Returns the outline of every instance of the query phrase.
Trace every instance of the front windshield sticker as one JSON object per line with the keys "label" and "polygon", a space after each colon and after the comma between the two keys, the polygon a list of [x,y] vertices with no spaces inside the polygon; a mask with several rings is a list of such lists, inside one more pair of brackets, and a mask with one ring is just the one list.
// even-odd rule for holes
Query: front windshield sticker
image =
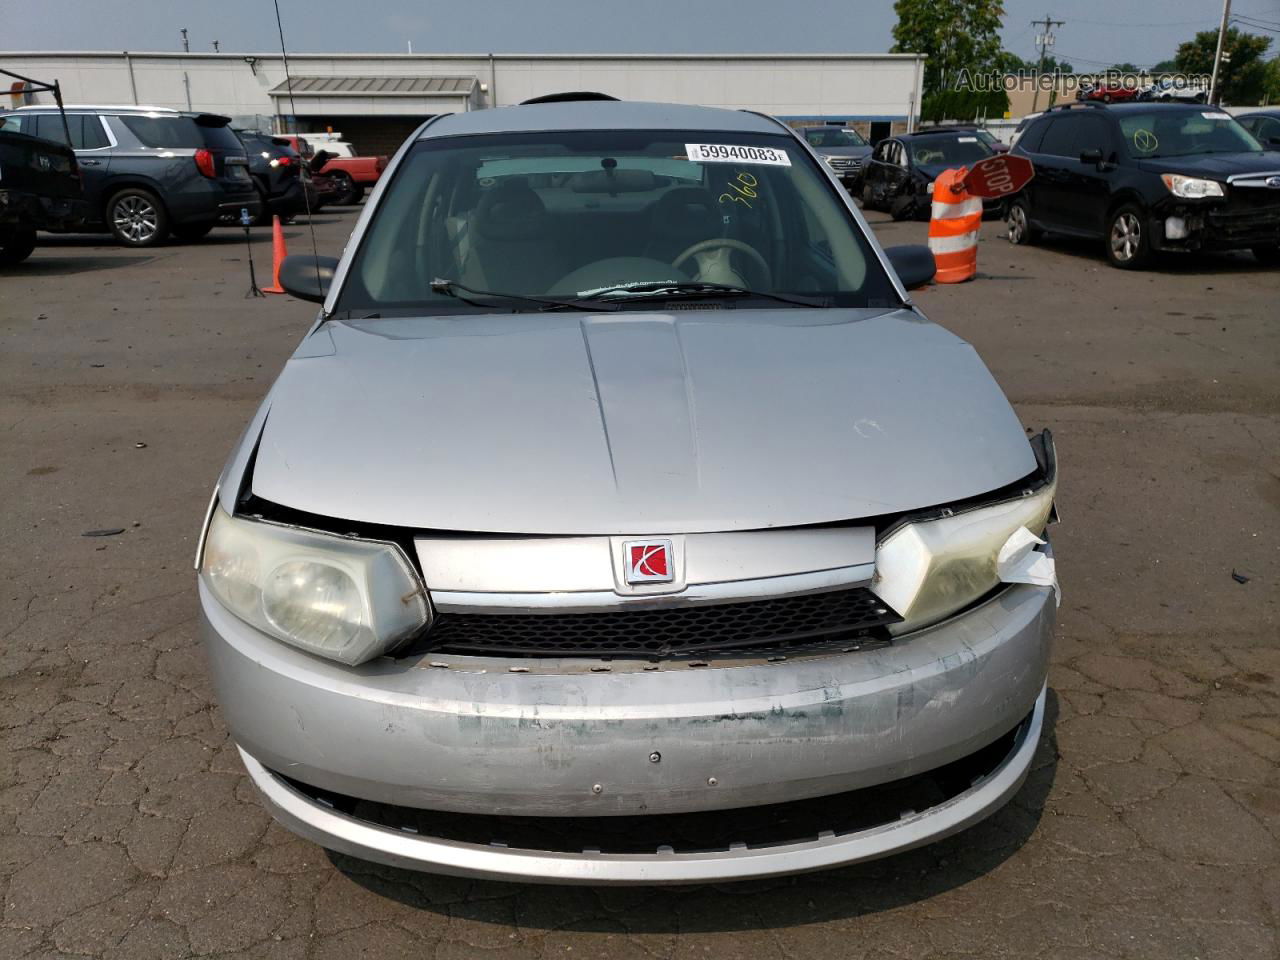
{"label": "front windshield sticker", "polygon": [[979,139],[976,137],[968,137],[962,136],[957,138],[958,142],[965,143],[976,143]]}
{"label": "front windshield sticker", "polygon": [[698,162],[724,162],[744,164],[758,164],[790,167],[791,163],[788,153],[784,150],[762,147],[716,144],[699,144],[687,143],[686,148],[688,160]]}
{"label": "front windshield sticker", "polygon": [[1206,119],[1213,120],[1228,120],[1232,119],[1228,113],[1222,112],[1202,112],[1201,116]]}

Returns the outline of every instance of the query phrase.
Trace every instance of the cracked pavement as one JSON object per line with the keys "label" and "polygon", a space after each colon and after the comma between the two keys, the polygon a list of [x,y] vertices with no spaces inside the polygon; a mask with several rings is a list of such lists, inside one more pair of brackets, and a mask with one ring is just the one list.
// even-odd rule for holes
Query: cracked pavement
{"label": "cracked pavement", "polygon": [[[1247,256],[1193,258],[1141,275],[1110,269],[1088,243],[1012,249],[986,223],[976,283],[919,292],[925,311],[978,347],[1029,428],[1053,427],[1063,471],[1055,543],[1063,589],[1045,737],[1027,785],[1009,806],[972,830],[924,849],[854,868],[768,882],[676,889],[549,888],[465,881],[389,869],[329,854],[272,823],[247,781],[214,702],[196,633],[192,556],[201,516],[222,461],[315,309],[289,299],[246,300],[245,245],[238,231],[218,230],[204,243],[130,252],[93,238],[49,238],[25,266],[0,271],[0,816],[0,958],[493,958],[1044,958],[1272,958],[1280,949],[1280,365],[1280,272],[1260,270]],[[316,217],[320,251],[337,254],[356,215],[349,210]],[[884,242],[923,242],[925,226],[876,221]],[[270,236],[258,230],[253,246],[260,277],[269,269]],[[310,247],[305,226],[286,231],[295,252]]]}

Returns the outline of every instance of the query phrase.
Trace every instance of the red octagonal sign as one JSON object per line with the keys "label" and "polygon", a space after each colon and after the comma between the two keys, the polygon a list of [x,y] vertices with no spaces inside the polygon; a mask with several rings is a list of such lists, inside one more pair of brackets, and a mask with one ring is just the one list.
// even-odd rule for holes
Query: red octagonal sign
{"label": "red octagonal sign", "polygon": [[984,198],[997,198],[1011,195],[1024,187],[1035,176],[1032,162],[1023,156],[1005,153],[989,157],[974,164],[965,177],[964,186],[971,195]]}

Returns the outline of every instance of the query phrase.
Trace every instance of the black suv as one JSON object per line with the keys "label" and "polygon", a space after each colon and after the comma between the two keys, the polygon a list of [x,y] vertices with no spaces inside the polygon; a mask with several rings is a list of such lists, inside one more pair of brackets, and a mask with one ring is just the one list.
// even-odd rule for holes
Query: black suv
{"label": "black suv", "polygon": [[[309,202],[305,194],[309,186],[304,161],[286,139],[257,131],[235,130],[247,150],[250,172],[263,205],[261,213],[255,222],[261,225],[270,224],[272,215],[279,215],[285,223],[291,218],[306,211]],[[310,202],[311,210],[318,209],[318,204],[313,195]]]}
{"label": "black suv", "polygon": [[[186,241],[200,238],[220,222],[237,223],[243,208],[256,217],[261,204],[249,173],[246,150],[229,126],[229,117],[147,107],[68,107],[65,114],[81,173],[88,210],[85,229],[108,229],[124,246],[145,247],[163,242],[170,233]],[[24,134],[65,143],[61,119],[55,107],[25,107],[2,116],[6,130],[19,123]]]}
{"label": "black suv", "polygon": [[1207,105],[1143,103],[1115,105],[1077,104],[1052,108],[1027,128],[1012,150],[1033,160],[1036,176],[1008,205],[1008,237],[1014,244],[1032,243],[1041,231],[1104,239],[1109,262],[1120,268],[1144,266],[1156,251],[1251,249],[1262,263],[1280,263],[1280,156],[1269,152],[1228,114]]}

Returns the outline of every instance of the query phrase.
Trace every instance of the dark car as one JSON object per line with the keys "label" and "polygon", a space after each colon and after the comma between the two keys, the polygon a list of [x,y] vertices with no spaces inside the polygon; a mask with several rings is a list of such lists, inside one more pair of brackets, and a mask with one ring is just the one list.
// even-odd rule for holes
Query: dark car
{"label": "dark car", "polygon": [[855,191],[860,187],[862,166],[867,157],[872,153],[872,147],[856,130],[832,126],[806,128],[802,131],[806,141],[832,170],[846,188]]}
{"label": "dark car", "polygon": [[273,215],[279,215],[284,222],[310,209],[318,209],[314,194],[308,206],[306,174],[306,162],[286,139],[258,131],[236,130],[248,153],[249,169],[262,204],[261,212],[254,222],[259,225],[270,224]]}
{"label": "dark car", "polygon": [[1236,118],[1239,124],[1252,134],[1266,149],[1273,151],[1280,150],[1280,108],[1253,112]]}
{"label": "dark car", "polygon": [[[163,242],[170,233],[186,241],[200,238],[219,223],[236,223],[243,208],[256,215],[259,205],[243,146],[229,126],[229,117],[148,107],[72,106],[65,111],[83,182],[88,212],[83,229],[110,231],[124,246],[147,247]],[[22,133],[56,141],[63,140],[62,120],[55,107],[24,107],[5,115],[7,125],[17,118]]]}
{"label": "dark car", "polygon": [[73,150],[65,143],[33,137],[17,132],[20,122],[11,117],[0,118],[0,265],[16,264],[26,259],[35,247],[37,230],[75,227],[83,221],[86,211],[78,165]]}
{"label": "dark car", "polygon": [[1280,159],[1225,112],[1199,105],[1138,103],[1108,106],[1098,104],[1057,107],[1045,113],[1019,138],[1013,152],[1032,159],[1037,176],[1010,202],[1008,237],[1015,244],[1033,242],[1042,231],[1103,239],[1112,265],[1134,269],[1147,263],[1156,251],[1251,249],[1262,263],[1280,263]]}
{"label": "dark car", "polygon": [[1003,153],[1008,151],[1009,146],[998,139],[986,129],[971,125],[928,125],[917,128],[916,133],[935,132],[952,132],[975,136],[985,144],[995,153]]}
{"label": "dark car", "polygon": [[[863,208],[886,210],[897,220],[926,214],[930,211],[932,183],[943,170],[966,167],[993,155],[991,148],[971,130],[946,128],[928,130],[887,139],[880,142],[864,166],[862,190]],[[996,213],[1002,209],[1000,200],[984,200],[984,213]]]}

